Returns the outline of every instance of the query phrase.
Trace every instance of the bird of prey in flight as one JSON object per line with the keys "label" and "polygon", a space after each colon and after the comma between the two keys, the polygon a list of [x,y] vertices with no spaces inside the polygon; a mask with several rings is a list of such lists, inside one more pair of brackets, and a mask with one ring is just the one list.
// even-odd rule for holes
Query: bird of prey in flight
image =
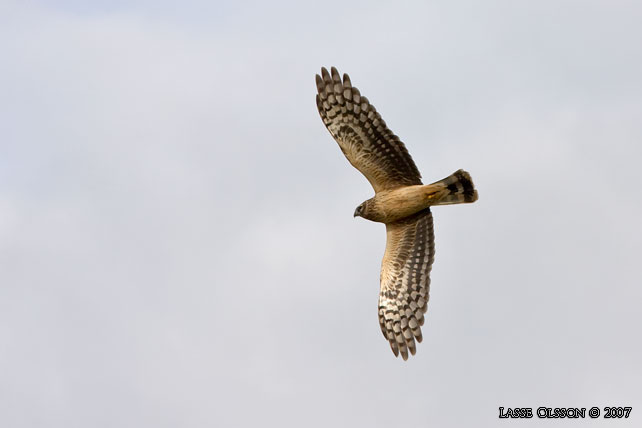
{"label": "bird of prey in flight", "polygon": [[317,96],[316,103],[323,122],[350,163],[366,177],[374,189],[375,196],[359,205],[353,214],[386,225],[387,241],[381,269],[378,314],[382,333],[389,342],[395,357],[401,353],[404,360],[416,353],[416,343],[422,340],[421,327],[423,323],[429,297],[430,272],[434,257],[434,236],[431,206],[475,202],[479,196],[467,171],[459,170],[446,178],[429,185],[423,185],[419,171],[403,143],[388,127],[375,108],[352,84],[348,75],[344,74],[342,78],[333,66],[330,73],[323,67],[321,75],[316,75]]}

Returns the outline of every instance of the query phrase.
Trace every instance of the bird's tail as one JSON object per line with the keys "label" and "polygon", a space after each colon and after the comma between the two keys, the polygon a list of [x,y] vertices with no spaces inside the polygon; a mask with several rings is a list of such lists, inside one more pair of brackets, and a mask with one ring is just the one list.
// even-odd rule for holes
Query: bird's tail
{"label": "bird's tail", "polygon": [[446,178],[426,186],[430,198],[435,200],[429,205],[443,205],[475,202],[478,198],[478,194],[475,188],[471,177],[469,173],[461,169]]}

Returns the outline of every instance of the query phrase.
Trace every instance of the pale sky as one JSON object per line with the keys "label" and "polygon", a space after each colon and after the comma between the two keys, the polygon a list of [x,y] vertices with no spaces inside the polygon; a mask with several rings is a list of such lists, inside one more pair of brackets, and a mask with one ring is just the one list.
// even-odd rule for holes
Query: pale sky
{"label": "pale sky", "polygon": [[[634,1],[452,1],[396,2],[42,1],[0,0],[0,339],[0,427],[356,427],[567,426],[640,426],[642,419],[642,269],[642,170],[642,4]],[[393,356],[377,322],[379,270],[385,244],[384,226],[351,216],[356,206],[374,194],[365,178],[351,167],[323,125],[316,110],[314,76],[325,65],[347,73],[406,144],[427,183],[463,168],[470,172],[481,196],[476,204],[434,208],[436,248],[428,313],[417,355],[406,362]],[[498,407],[633,406],[629,420],[498,420]]]}

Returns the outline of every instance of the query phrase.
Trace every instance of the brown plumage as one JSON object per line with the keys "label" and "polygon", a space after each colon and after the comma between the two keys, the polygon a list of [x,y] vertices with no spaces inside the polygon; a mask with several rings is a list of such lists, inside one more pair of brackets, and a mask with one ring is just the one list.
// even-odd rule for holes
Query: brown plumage
{"label": "brown plumage", "polygon": [[321,76],[316,75],[317,94],[316,101],[322,120],[350,163],[366,177],[375,190],[375,196],[358,206],[353,215],[386,224],[387,236],[386,247],[382,263],[379,304],[379,320],[382,333],[389,342],[395,356],[401,355],[405,361],[409,352],[414,355],[416,350],[416,343],[422,340],[421,328],[429,299],[430,272],[434,257],[434,239],[432,215],[429,206],[475,202],[478,197],[471,178],[467,171],[459,170],[444,179],[429,185],[423,185],[419,171],[403,143],[388,128],[376,109],[352,84],[348,75],[344,74],[342,78],[333,66],[330,73],[323,67]]}

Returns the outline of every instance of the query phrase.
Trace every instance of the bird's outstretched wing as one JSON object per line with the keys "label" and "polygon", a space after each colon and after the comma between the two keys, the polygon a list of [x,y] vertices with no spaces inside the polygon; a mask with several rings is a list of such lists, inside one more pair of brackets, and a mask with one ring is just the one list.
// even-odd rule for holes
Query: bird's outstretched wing
{"label": "bird's outstretched wing", "polygon": [[422,184],[421,175],[403,143],[387,127],[383,119],[366,97],[360,95],[359,89],[352,87],[349,75],[343,74],[343,81],[335,68],[331,67],[331,74],[323,67],[321,76],[316,75],[317,94],[316,101],[319,112],[324,123],[351,164],[361,172],[369,180],[375,191],[388,190],[403,186]]}
{"label": "bird's outstretched wing", "polygon": [[408,351],[414,355],[416,350],[415,341],[421,342],[422,336],[420,328],[423,324],[429,298],[430,272],[434,257],[434,237],[432,216],[430,207],[411,216],[393,223],[386,224],[387,232],[387,242],[381,270],[381,285],[379,303],[379,322],[383,334],[389,342],[393,352],[397,357],[400,353],[405,361],[408,357]]}

